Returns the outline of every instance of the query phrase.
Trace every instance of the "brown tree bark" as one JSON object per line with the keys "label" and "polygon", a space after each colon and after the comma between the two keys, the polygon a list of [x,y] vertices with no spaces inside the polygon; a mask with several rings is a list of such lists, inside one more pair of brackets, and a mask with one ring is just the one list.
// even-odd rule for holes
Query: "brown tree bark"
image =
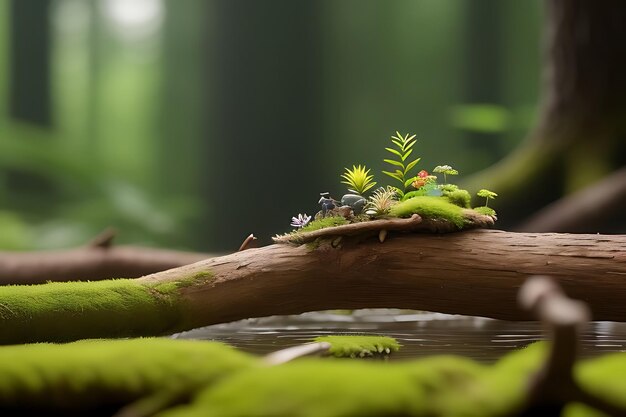
{"label": "brown tree bark", "polygon": [[517,290],[528,276],[539,274],[553,276],[569,296],[587,302],[593,311],[594,319],[626,321],[626,236],[512,233],[488,230],[478,230],[438,235],[424,235],[414,234],[394,237],[382,244],[374,240],[358,244],[346,237],[339,249],[328,245],[312,250],[306,246],[274,245],[207,260],[194,264],[140,278],[140,282],[148,284],[178,280],[201,273],[210,272],[213,277],[208,285],[181,287],[182,303],[189,314],[183,320],[188,328],[252,317],[330,309],[385,308],[405,308],[515,320],[531,319],[529,315],[518,308],[516,301]]}
{"label": "brown tree bark", "polygon": [[626,43],[626,3],[618,0],[595,1],[575,0],[547,0],[544,39],[544,60],[542,94],[537,124],[525,141],[517,150],[499,163],[475,175],[464,184],[470,190],[488,188],[499,193],[503,198],[493,203],[501,218],[500,225],[506,227],[516,223],[533,212],[563,195],[575,191],[600,179],[626,163],[626,147],[623,140],[626,135],[626,55],[623,48]]}
{"label": "brown tree bark", "polygon": [[253,317],[302,313],[315,310],[373,308],[404,308],[514,320],[527,320],[533,318],[517,306],[516,295],[520,286],[530,275],[547,275],[553,277],[570,297],[587,302],[596,320],[626,321],[626,236],[513,233],[489,230],[475,230],[448,234],[392,234],[382,245],[376,238],[346,237],[334,248],[329,239],[318,245],[277,244],[214,258],[132,280],[115,280],[96,283],[55,283],[28,287],[14,286],[0,287],[0,344],[51,341],[60,342],[85,338],[128,337],[168,334],[203,326]]}

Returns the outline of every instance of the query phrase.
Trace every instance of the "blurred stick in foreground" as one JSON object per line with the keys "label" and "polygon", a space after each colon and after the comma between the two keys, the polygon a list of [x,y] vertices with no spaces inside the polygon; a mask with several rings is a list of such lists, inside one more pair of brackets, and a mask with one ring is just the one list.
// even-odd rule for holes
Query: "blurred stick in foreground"
{"label": "blurred stick in foreground", "polygon": [[591,319],[591,313],[585,303],[567,298],[558,285],[548,277],[536,276],[529,279],[520,290],[519,300],[522,307],[534,313],[546,325],[551,342],[546,362],[531,382],[529,389],[529,401],[521,416],[559,416],[567,404],[574,402],[582,403],[613,417],[626,417],[626,410],[616,406],[584,390],[574,378],[574,368],[580,343],[580,329]]}

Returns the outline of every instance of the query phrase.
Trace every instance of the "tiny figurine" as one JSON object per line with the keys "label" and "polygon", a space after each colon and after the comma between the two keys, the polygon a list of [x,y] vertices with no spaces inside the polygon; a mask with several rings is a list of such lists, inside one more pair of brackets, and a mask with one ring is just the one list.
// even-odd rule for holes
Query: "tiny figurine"
{"label": "tiny figurine", "polygon": [[320,193],[320,198],[318,202],[320,205],[321,203],[322,211],[322,217],[326,217],[326,216],[328,212],[336,207],[336,200],[332,199],[329,192],[322,192],[324,193]]}

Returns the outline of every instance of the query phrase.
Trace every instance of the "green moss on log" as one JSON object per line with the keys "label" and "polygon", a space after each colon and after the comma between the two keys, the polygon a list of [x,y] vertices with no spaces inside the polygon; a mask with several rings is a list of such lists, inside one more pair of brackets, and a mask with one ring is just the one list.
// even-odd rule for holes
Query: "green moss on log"
{"label": "green moss on log", "polygon": [[435,219],[440,219],[448,221],[455,225],[461,230],[465,223],[462,208],[456,205],[451,203],[444,198],[427,196],[418,196],[398,203],[393,206],[390,211],[390,215],[397,217],[409,217],[414,214],[418,214],[424,218]]}
{"label": "green moss on log", "polygon": [[470,208],[471,198],[470,193],[466,190],[460,189],[448,192],[444,192],[444,197],[448,199],[449,202],[462,208]]}
{"label": "green moss on log", "polygon": [[384,336],[356,335],[331,335],[327,336],[321,336],[314,339],[315,342],[328,342],[331,346],[328,352],[331,355],[337,357],[363,357],[377,355],[386,355],[399,350],[400,346],[396,339]]}
{"label": "green moss on log", "polygon": [[[257,416],[287,417],[440,416],[497,416],[516,415],[524,407],[530,381],[545,361],[548,344],[539,343],[508,355],[492,366],[482,365],[459,356],[435,356],[417,360],[393,363],[362,361],[330,361],[322,359],[303,359],[275,367],[262,366],[262,361],[218,343],[162,339],[85,341],[61,345],[41,344],[0,347],[0,409],[13,411],[44,410],[86,410],[125,404],[144,398],[183,389],[193,397],[191,402],[159,413],[160,417],[218,416],[222,417]],[[626,407],[626,354],[619,353],[580,362],[575,366],[574,375],[584,389],[618,405]],[[601,415],[577,403],[566,407],[565,417]]]}
{"label": "green moss on log", "polygon": [[493,209],[489,207],[484,206],[480,206],[478,207],[474,207],[476,208],[472,209],[480,214],[490,216],[496,216],[496,211]]}
{"label": "green moss on log", "polygon": [[332,227],[347,224],[348,220],[341,216],[328,216],[330,217],[325,217],[311,221],[310,223],[295,233],[302,232],[309,232],[329,227]]}
{"label": "green moss on log", "polygon": [[443,391],[463,387],[472,382],[483,368],[474,362],[457,357],[435,357],[407,363],[378,363],[355,361],[336,361],[304,360],[275,367],[239,372],[213,388],[205,390],[199,394],[191,405],[180,407],[161,413],[159,417],[186,417],[205,416],[238,417],[243,416],[304,417],[425,416],[435,416],[438,409],[443,406],[436,398]]}
{"label": "green moss on log", "polygon": [[0,408],[18,410],[80,410],[99,409],[105,406],[120,406],[152,394],[183,387],[193,392],[194,387],[207,387],[223,376],[257,364],[258,360],[220,343],[156,338],[149,339],[84,341],[67,344],[37,344],[0,347]]}
{"label": "green moss on log", "polygon": [[90,338],[129,337],[165,334],[176,329],[180,320],[180,308],[175,284],[144,285],[131,278],[90,282],[70,282],[17,286],[0,286],[0,343],[4,344],[34,342],[59,342]]}

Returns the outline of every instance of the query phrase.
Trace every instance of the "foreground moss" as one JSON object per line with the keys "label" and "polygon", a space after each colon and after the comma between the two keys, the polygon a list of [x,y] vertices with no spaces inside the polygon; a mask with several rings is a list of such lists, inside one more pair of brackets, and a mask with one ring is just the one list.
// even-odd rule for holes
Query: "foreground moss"
{"label": "foreground moss", "polygon": [[470,383],[481,372],[482,367],[471,361],[455,357],[438,357],[409,363],[385,363],[369,362],[305,360],[276,367],[239,372],[211,389],[204,390],[196,397],[191,405],[178,407],[160,414],[159,417],[182,417],[209,416],[232,417],[307,417],[432,416],[438,407],[437,394],[446,389],[456,389]]}
{"label": "foreground moss", "polygon": [[[546,343],[539,343],[508,355],[492,366],[481,365],[467,359],[453,356],[438,356],[402,363],[339,362],[323,362],[319,360],[305,360],[272,368],[244,370],[199,393],[191,404],[174,408],[160,414],[159,417],[192,417],[201,416],[242,417],[366,417],[370,416],[459,417],[516,416],[525,407],[526,395],[531,379],[541,367],[546,355]],[[575,374],[585,388],[617,404],[626,405],[626,383],[623,376],[626,371],[626,353],[605,358],[583,361],[576,367]],[[565,417],[591,416],[600,417],[599,413],[579,404],[571,404],[566,408]]]}
{"label": "foreground moss", "polygon": [[[191,398],[190,402],[161,412],[160,417],[210,416],[219,417],[340,417],[395,416],[433,417],[514,416],[524,409],[529,382],[545,361],[547,343],[539,343],[508,355],[490,367],[458,356],[437,356],[410,361],[390,363],[366,361],[331,361],[323,359],[306,359],[271,367],[262,365],[262,361],[218,343],[162,339],[104,340],[78,342],[62,345],[41,344],[0,347],[0,409],[5,410],[87,410],[105,407],[118,407],[141,398],[165,395],[175,390],[184,390]],[[573,373],[584,389],[626,408],[626,353],[619,353],[578,363]],[[566,409],[565,416],[601,416],[597,412],[579,404],[571,404]]]}
{"label": "foreground moss", "polygon": [[37,344],[0,347],[0,408],[18,410],[87,410],[110,406],[120,406],[152,394],[182,387],[189,389],[198,386],[206,387],[225,375],[244,368],[254,366],[258,361],[221,343],[153,338],[151,339],[82,341],[68,344]]}
{"label": "foreground moss", "polygon": [[177,328],[180,320],[180,316],[176,286],[162,284],[153,288],[131,279],[118,279],[92,282],[65,282],[34,285],[0,286],[0,343],[4,344],[47,341],[56,342],[70,341],[88,338],[145,336],[164,334]]}

